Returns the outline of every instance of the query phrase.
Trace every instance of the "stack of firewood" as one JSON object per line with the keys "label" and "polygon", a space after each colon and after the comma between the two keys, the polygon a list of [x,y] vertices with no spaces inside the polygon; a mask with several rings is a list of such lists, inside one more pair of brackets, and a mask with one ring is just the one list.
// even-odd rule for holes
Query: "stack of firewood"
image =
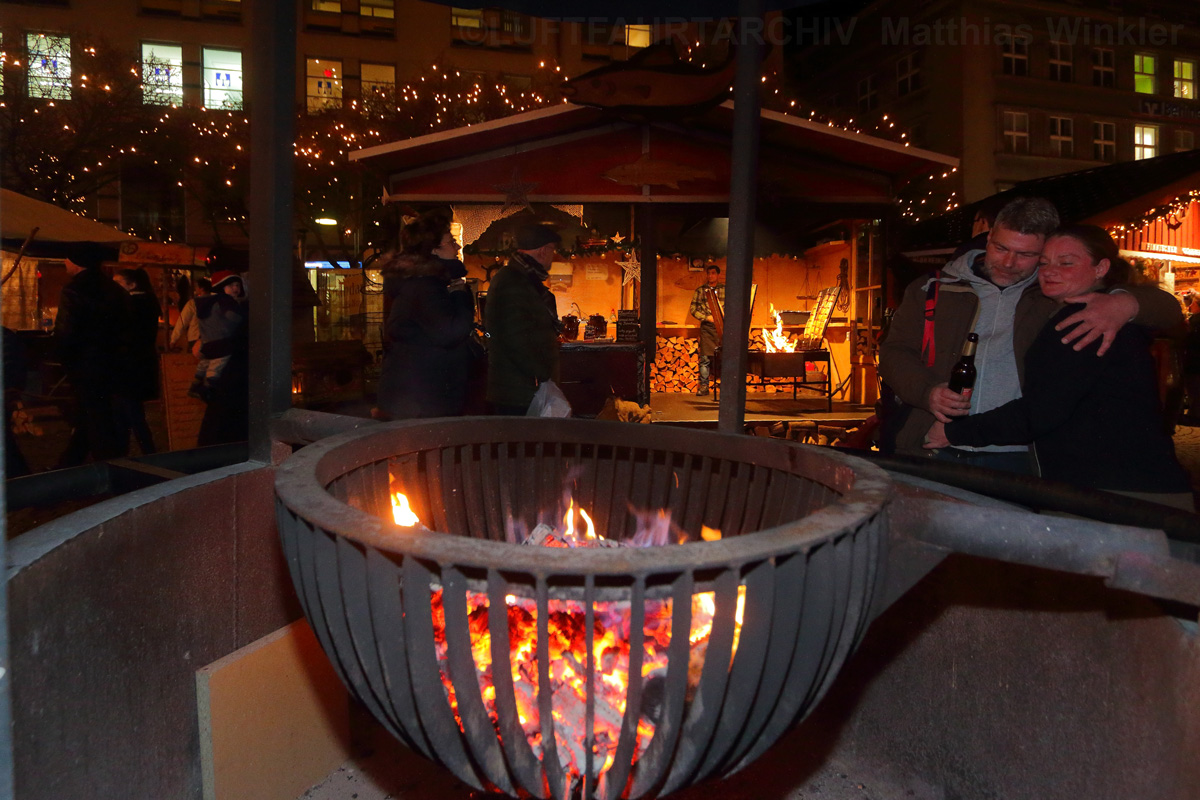
{"label": "stack of firewood", "polygon": [[[658,336],[656,355],[651,371],[651,392],[694,392],[698,385],[698,339],[678,336],[666,337]],[[789,378],[775,378],[764,381],[756,377],[748,378],[748,391],[771,393],[786,390],[790,392],[790,387],[775,385],[791,383]],[[763,351],[765,346],[759,333],[755,330],[750,337],[748,350]]]}
{"label": "stack of firewood", "polygon": [[679,336],[657,336],[655,361],[651,369],[651,392],[694,392],[698,385],[698,339]]}

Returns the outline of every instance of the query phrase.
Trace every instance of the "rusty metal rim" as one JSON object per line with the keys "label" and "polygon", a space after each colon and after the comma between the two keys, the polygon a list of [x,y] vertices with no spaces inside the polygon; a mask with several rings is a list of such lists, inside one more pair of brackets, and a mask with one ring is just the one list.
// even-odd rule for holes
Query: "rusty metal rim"
{"label": "rusty metal rim", "polygon": [[[786,552],[804,551],[853,531],[880,511],[890,498],[891,482],[884,471],[864,461],[829,450],[773,440],[754,440],[754,460],[725,455],[746,448],[747,437],[708,432],[698,438],[694,431],[646,426],[631,430],[629,423],[508,418],[503,421],[503,431],[526,434],[511,441],[580,444],[698,454],[786,469],[800,462],[828,461],[833,480],[852,481],[838,500],[806,517],[754,533],[713,542],[692,542],[668,547],[571,550],[527,547],[416,528],[404,528],[339,501],[326,490],[327,483],[351,470],[397,454],[396,439],[409,440],[399,452],[497,442],[497,418],[460,418],[437,421],[422,420],[390,423],[329,438],[301,449],[280,466],[276,480],[277,499],[296,515],[328,531],[375,548],[434,561],[485,568],[503,563],[508,571],[545,575],[617,575],[728,568],[732,564],[746,564]],[[637,444],[627,441],[636,431]]]}

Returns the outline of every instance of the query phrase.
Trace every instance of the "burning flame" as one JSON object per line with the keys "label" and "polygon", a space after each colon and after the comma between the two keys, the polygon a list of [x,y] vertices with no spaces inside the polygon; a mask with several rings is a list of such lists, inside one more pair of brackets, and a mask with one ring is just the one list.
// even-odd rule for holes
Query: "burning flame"
{"label": "burning flame", "polygon": [[407,496],[403,493],[398,491],[392,493],[392,505],[393,517],[396,524],[402,526],[411,527],[420,524],[419,519],[411,508]]}
{"label": "burning flame", "polygon": [[782,352],[795,352],[797,344],[783,333],[783,323],[781,315],[775,310],[772,302],[770,306],[770,315],[775,321],[774,331],[764,327],[761,333],[767,353]]}
{"label": "burning flame", "polygon": [[[588,653],[585,604],[574,600],[549,599],[547,606],[549,668],[556,751],[569,785],[578,784],[586,768],[588,673],[589,657],[593,667],[594,721],[592,731],[593,778],[603,796],[607,772],[614,762],[627,704],[631,647],[631,603],[627,601],[598,601],[593,604],[592,647]],[[535,757],[542,757],[542,732],[538,701],[540,670],[537,655],[538,604],[532,599],[508,593],[503,610],[507,617],[509,663],[519,721]],[[487,594],[468,590],[465,597],[471,646],[481,698],[499,734]],[[672,634],[672,599],[644,602],[642,673],[644,685],[665,680]],[[704,664],[716,609],[714,591],[692,594],[689,638],[691,654],[687,664],[689,698],[695,690]],[[561,530],[542,535],[541,525],[526,542],[559,547],[602,547],[616,544],[597,534],[591,516],[571,500],[561,522]],[[449,705],[461,727],[456,694],[449,676],[443,589],[432,589],[431,608],[436,652]],[[637,718],[634,760],[642,755],[655,734],[660,709],[645,699]],[[665,535],[655,539],[646,533],[649,529],[667,530],[670,514],[663,511],[639,514],[639,531],[633,540],[667,542]],[[420,525],[403,491],[391,492],[394,518],[401,525]],[[746,587],[738,586],[734,637],[729,667],[737,650],[743,619]],[[710,542],[721,538],[720,530],[704,527],[702,536]],[[584,524],[576,524],[576,513]]]}

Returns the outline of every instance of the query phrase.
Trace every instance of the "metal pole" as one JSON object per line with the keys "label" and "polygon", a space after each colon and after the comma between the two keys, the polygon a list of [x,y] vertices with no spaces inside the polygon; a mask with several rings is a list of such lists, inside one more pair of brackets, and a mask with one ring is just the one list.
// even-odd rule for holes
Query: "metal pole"
{"label": "metal pole", "polygon": [[718,430],[725,433],[742,433],[744,429],[746,390],[745,378],[748,364],[747,346],[750,320],[750,288],[753,276],[753,229],[756,212],[757,168],[760,119],[760,74],[765,45],[763,37],[764,0],[739,0],[739,9],[737,62],[734,95],[735,104],[733,125],[725,302],[725,322],[722,342],[721,387],[718,422]]}
{"label": "metal pole", "polygon": [[255,42],[250,65],[251,174],[250,181],[250,254],[253,267],[248,282],[250,309],[250,361],[249,456],[251,461],[270,462],[271,453],[270,420],[291,407],[291,354],[293,243],[293,152],[295,103],[296,4],[292,2],[255,3],[251,11],[251,41]]}

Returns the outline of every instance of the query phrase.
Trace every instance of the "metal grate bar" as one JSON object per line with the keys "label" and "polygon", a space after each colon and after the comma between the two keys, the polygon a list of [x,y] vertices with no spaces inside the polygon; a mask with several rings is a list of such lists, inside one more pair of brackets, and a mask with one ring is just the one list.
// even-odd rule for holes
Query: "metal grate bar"
{"label": "metal grate bar", "polygon": [[729,677],[735,626],[735,616],[739,582],[739,567],[732,567],[719,574],[713,582],[715,609],[700,679],[689,708],[668,776],[660,794],[669,794],[689,782],[709,746],[722,708]]}
{"label": "metal grate bar", "polygon": [[672,610],[671,640],[668,649],[668,662],[662,710],[651,743],[635,767],[630,798],[639,798],[655,790],[661,783],[668,769],[677,743],[686,704],[690,647],[689,637],[691,625],[691,602],[694,589],[694,575],[688,569],[673,581],[671,590]]}
{"label": "metal grate bar", "polygon": [[[520,787],[540,800],[548,798],[541,766],[533,753],[520,721],[515,695],[515,689],[510,667],[511,645],[506,597],[508,593],[508,584],[498,570],[488,570],[489,628],[492,659],[492,682],[495,689],[495,704],[500,732],[500,742],[510,768]],[[505,613],[497,613],[497,609],[503,609]]]}
{"label": "metal grate bar", "polygon": [[[443,590],[442,601],[445,619],[448,670],[455,694],[459,719],[469,747],[468,754],[475,766],[491,784],[502,792],[513,796],[515,792],[494,727],[483,703],[475,661],[472,654],[471,631],[467,606],[467,582],[461,572],[453,567],[442,567]],[[503,612],[505,608],[502,604],[497,612]],[[507,656],[502,663],[507,664]]]}
{"label": "metal grate bar", "polygon": [[408,638],[405,634],[405,622],[400,593],[400,568],[387,556],[372,548],[366,550],[366,578],[370,609],[370,618],[377,644],[382,676],[389,695],[393,711],[405,735],[402,740],[413,749],[428,758],[433,758],[433,751],[419,722],[409,674],[407,646]]}
{"label": "metal grate bar", "polygon": [[703,780],[722,766],[747,722],[764,675],[770,638],[776,575],[775,564],[765,560],[746,572],[742,582],[745,586],[744,622],[730,675],[728,693],[712,738],[712,743],[702,765],[693,777],[693,781]]}
{"label": "metal grate bar", "polygon": [[549,589],[546,577],[539,574],[536,585],[537,627],[538,693],[539,719],[542,733],[542,763],[551,793],[555,800],[565,800],[567,793],[566,779],[558,758],[553,717],[552,692],[549,673],[550,660],[548,623],[549,615]]}
{"label": "metal grate bar", "polygon": [[630,591],[630,651],[625,713],[622,722],[622,727],[612,766],[606,777],[607,791],[607,800],[616,800],[622,796],[628,784],[637,740],[637,727],[641,716],[644,681],[642,673],[645,642],[645,578],[637,575]]}
{"label": "metal grate bar", "polygon": [[435,650],[432,644],[434,640],[430,589],[434,584],[432,573],[416,558],[406,558],[403,563],[401,583],[408,663],[419,718],[426,735],[436,748],[436,758],[462,780],[477,789],[483,790],[485,786],[465,750],[462,735],[449,704],[443,684]]}

